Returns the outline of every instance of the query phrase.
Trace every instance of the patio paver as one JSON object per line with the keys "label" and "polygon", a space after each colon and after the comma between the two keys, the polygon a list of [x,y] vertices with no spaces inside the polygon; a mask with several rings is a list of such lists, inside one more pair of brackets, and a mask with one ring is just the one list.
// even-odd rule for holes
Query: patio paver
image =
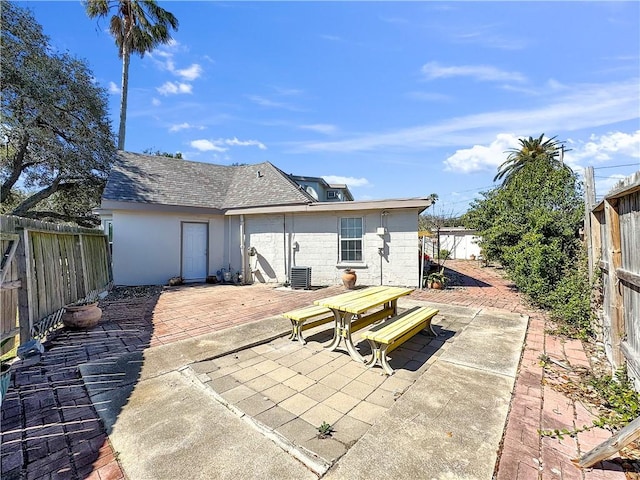
{"label": "patio paver", "polygon": [[[310,304],[312,300],[340,292],[341,286],[306,292],[282,291],[260,286],[247,287],[196,285],[166,290],[159,297],[127,299],[101,303],[105,314],[98,327],[88,332],[64,330],[46,344],[47,349],[39,364],[29,367],[17,365],[10,390],[2,405],[1,465],[3,478],[79,478],[120,479],[125,476],[109,440],[110,428],[102,424],[83,381],[78,377],[78,366],[96,360],[113,361],[125,354],[141,353],[160,345],[170,346],[182,339],[192,339],[279,314],[284,311]],[[588,360],[579,342],[564,342],[546,331],[549,321],[542,313],[529,308],[510,283],[493,268],[480,268],[477,262],[451,261],[447,265],[461,274],[463,286],[441,291],[429,290],[414,292],[408,299],[481,309],[496,309],[530,316],[529,325],[496,471],[497,479],[558,478],[559,473],[566,478],[622,480],[626,478],[618,460],[601,462],[592,469],[578,471],[569,460],[608,438],[610,433],[596,429],[578,434],[576,441],[563,444],[551,439],[541,440],[537,432],[546,417],[551,426],[558,415],[553,411],[564,402],[542,385],[546,374],[538,362],[541,353],[574,366],[584,366]],[[439,327],[443,339],[422,348],[423,357],[408,360],[401,366],[428,368],[455,344],[457,332],[448,332],[449,324],[444,321]],[[381,408],[387,408],[388,396],[376,392],[405,395],[401,386],[388,391],[386,381],[404,380],[410,384],[419,374],[411,372],[384,380],[366,372],[356,379],[365,383],[382,381],[380,387],[364,400]],[[560,410],[565,423],[580,427],[594,418],[579,402],[565,400],[566,407]],[[286,424],[295,420],[292,414],[273,406],[257,415],[284,429]],[[336,423],[340,430],[364,428],[365,423],[344,414]],[[275,362],[278,357],[266,344],[253,346],[251,351]],[[319,381],[332,372],[313,376],[318,370],[299,372],[293,368],[294,372]],[[200,373],[216,379],[218,370]],[[188,322],[180,312],[187,308],[190,312]],[[177,367],[167,361],[166,370]],[[284,400],[281,389],[276,402]],[[281,386],[276,384],[259,395]],[[336,435],[339,442],[349,441]],[[215,293],[215,309],[211,304]]]}

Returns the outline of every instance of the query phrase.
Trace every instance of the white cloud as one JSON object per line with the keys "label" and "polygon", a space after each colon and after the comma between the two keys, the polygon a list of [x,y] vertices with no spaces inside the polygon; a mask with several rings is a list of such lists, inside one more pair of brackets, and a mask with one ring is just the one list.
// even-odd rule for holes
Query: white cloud
{"label": "white cloud", "polygon": [[338,128],[334,125],[328,124],[311,124],[307,125],[300,125],[299,128],[302,129],[314,131],[320,133],[327,134],[331,134],[336,132]]}
{"label": "white cloud", "polygon": [[191,84],[183,83],[166,82],[160,87],[155,88],[161,95],[178,94],[186,94],[184,93],[191,94],[192,92],[192,88]]}
{"label": "white cloud", "polygon": [[184,69],[178,69],[173,72],[186,80],[192,81],[200,77],[202,73],[202,67],[198,64],[193,64],[189,67]]}
{"label": "white cloud", "polygon": [[454,32],[451,36],[454,42],[472,44],[476,47],[480,47],[493,48],[503,50],[521,50],[527,47],[529,42],[522,38],[505,36],[501,33],[496,33],[496,29],[500,29],[499,25],[492,24],[477,26],[475,30],[470,30],[466,27],[464,31],[458,32]]}
{"label": "white cloud", "polygon": [[431,80],[441,78],[458,77],[462,76],[471,77],[477,80],[484,81],[510,81],[523,82],[527,80],[523,75],[517,72],[509,72],[498,69],[492,66],[484,65],[470,66],[472,65],[446,66],[441,65],[437,62],[430,62],[422,66],[421,70],[427,79]]}
{"label": "white cloud", "polygon": [[592,160],[592,162],[602,162],[610,160],[613,158],[622,156],[636,158],[640,158],[640,129],[630,134],[621,132],[611,132],[602,136],[592,135],[589,141],[585,143],[572,141],[568,142],[571,150],[567,155],[574,161],[584,160]]}
{"label": "white cloud", "polygon": [[154,97],[155,98],[152,98],[151,102],[153,106],[157,106],[161,105],[161,101],[158,99]]}
{"label": "white cloud", "polygon": [[191,64],[190,66],[182,69],[176,67],[174,57],[177,52],[186,51],[187,49],[174,40],[170,44],[161,46],[146,56],[161,70],[170,72],[174,75],[188,81],[192,81],[198,78],[202,75],[203,70],[201,65],[196,63]]}
{"label": "white cloud", "polygon": [[296,108],[286,103],[282,102],[274,101],[264,97],[257,95],[247,95],[248,99],[260,106],[270,108],[278,108],[290,110],[297,110]]}
{"label": "white cloud", "polygon": [[232,146],[257,146],[260,150],[265,150],[268,148],[261,142],[254,140],[239,141],[235,136],[233,139],[218,140],[217,142],[222,142],[227,145]]}
{"label": "white cloud", "polygon": [[560,92],[554,92],[548,97],[540,97],[543,104],[521,109],[491,111],[447,119],[439,123],[422,125],[403,129],[384,132],[373,132],[339,141],[327,142],[308,142],[299,144],[299,151],[323,151],[344,153],[394,148],[405,150],[422,150],[428,147],[434,147],[485,144],[488,138],[493,138],[504,132],[512,132],[522,135],[529,135],[533,132],[551,132],[562,131],[567,132],[604,126],[638,118],[638,105],[640,101],[640,92],[637,86],[637,78],[625,82],[602,84],[576,84]]}
{"label": "white cloud", "polygon": [[249,146],[255,146],[261,150],[266,150],[267,148],[263,143],[256,140],[246,140],[244,141],[240,140],[236,137],[233,138],[213,140],[213,141],[205,139],[195,140],[191,142],[191,146],[201,151],[211,151],[224,152],[230,149],[227,147],[242,146],[240,147]]}
{"label": "white cloud", "polygon": [[361,187],[370,185],[368,180],[364,177],[360,178],[350,177],[331,175],[321,176],[327,183],[332,184],[345,184],[351,187]]}
{"label": "white cloud", "polygon": [[621,174],[615,174],[603,179],[595,179],[595,190],[598,197],[605,195],[611,191],[619,182],[627,177]]}
{"label": "white cloud", "polygon": [[196,128],[192,125],[186,122],[183,122],[185,123],[171,125],[169,129],[170,132],[177,132],[181,130]]}
{"label": "white cloud", "polygon": [[506,160],[505,152],[510,149],[519,147],[518,138],[511,134],[502,133],[497,135],[496,139],[488,146],[480,145],[475,145],[471,148],[458,150],[452,155],[444,161],[446,171],[451,171],[463,173],[469,173],[479,171],[496,171],[496,168]]}
{"label": "white cloud", "polygon": [[112,94],[120,94],[121,91],[117,84],[116,84],[112,81],[110,81],[108,85],[108,92]]}
{"label": "white cloud", "polygon": [[229,149],[220,147],[213,142],[209,140],[203,139],[198,140],[190,141],[190,145],[194,148],[200,151],[212,151],[223,152]]}

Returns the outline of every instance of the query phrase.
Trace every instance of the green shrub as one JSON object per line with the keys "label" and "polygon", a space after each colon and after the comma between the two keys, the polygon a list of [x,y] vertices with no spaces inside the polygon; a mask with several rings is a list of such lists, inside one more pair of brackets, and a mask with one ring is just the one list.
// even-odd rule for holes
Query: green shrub
{"label": "green shrub", "polygon": [[593,315],[591,305],[591,286],[588,279],[588,269],[586,256],[583,252],[572,270],[567,271],[550,296],[550,303],[552,318],[561,321],[571,329],[574,336],[585,338],[593,334],[592,327]]}
{"label": "green shrub", "polygon": [[594,421],[594,425],[612,430],[618,430],[640,416],[640,394],[634,390],[633,386],[625,371],[624,366],[616,372],[615,377],[607,376],[600,378],[593,378],[590,383],[593,388],[600,394],[604,401],[604,406],[607,410],[606,413],[601,414],[598,420]]}

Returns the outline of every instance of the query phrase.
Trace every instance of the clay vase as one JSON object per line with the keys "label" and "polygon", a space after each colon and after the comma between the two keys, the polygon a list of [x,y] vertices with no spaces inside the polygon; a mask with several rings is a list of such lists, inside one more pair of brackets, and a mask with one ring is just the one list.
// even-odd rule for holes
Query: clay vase
{"label": "clay vase", "polygon": [[63,323],[66,327],[74,329],[83,329],[95,327],[98,323],[102,315],[102,310],[98,307],[98,303],[96,302],[85,305],[71,305],[65,307],[65,312],[62,316]]}
{"label": "clay vase", "polygon": [[354,270],[350,269],[345,269],[343,272],[342,276],[342,280],[344,285],[347,289],[354,289],[357,278],[356,272]]}

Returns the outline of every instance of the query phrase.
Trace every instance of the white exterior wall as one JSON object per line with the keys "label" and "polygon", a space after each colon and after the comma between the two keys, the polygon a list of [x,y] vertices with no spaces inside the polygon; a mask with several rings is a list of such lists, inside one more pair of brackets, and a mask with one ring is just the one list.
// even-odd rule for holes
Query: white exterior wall
{"label": "white exterior wall", "polygon": [[[245,216],[246,247],[256,247],[258,255],[250,257],[250,269],[254,274],[247,279],[257,282],[275,282],[282,283],[288,280],[289,266],[310,266],[312,270],[312,285],[329,285],[340,284],[342,272],[348,266],[356,270],[359,285],[379,285],[418,286],[418,248],[417,229],[418,215],[416,209],[390,210],[387,215],[381,216],[381,211],[371,212],[358,211],[335,214],[325,212],[317,214],[256,215]],[[363,263],[339,263],[339,221],[341,217],[364,217]],[[380,225],[386,227],[387,233],[382,237],[375,232]],[[382,246],[383,256],[378,252]]]}
{"label": "white exterior wall", "polygon": [[[357,285],[377,285],[418,286],[418,264],[417,211],[413,209],[391,210],[382,217],[381,212],[359,211],[341,213],[244,215],[245,248],[255,247],[258,254],[252,257],[246,256],[245,269],[248,282],[281,283],[287,282],[290,266],[312,266],[312,284],[317,285],[340,285],[342,272],[347,267],[355,268],[358,278]],[[200,222],[208,224],[208,275],[214,275],[223,268],[234,273],[242,270],[242,259],[239,216],[210,216],[179,214],[113,211],[113,271],[115,285],[165,285],[170,278],[181,274],[181,236],[182,222]],[[339,263],[339,221],[341,217],[364,217],[363,263]],[[383,238],[375,232],[382,225],[387,231]],[[377,250],[382,247],[382,257]]]}
{"label": "white exterior wall", "polygon": [[477,243],[480,238],[472,233],[466,233],[461,232],[457,233],[440,234],[440,248],[448,250],[450,253],[450,259],[470,259],[472,254],[477,258],[480,256],[480,247]]}
{"label": "white exterior wall", "polygon": [[225,219],[221,216],[214,217],[191,215],[140,213],[117,211],[113,213],[113,264],[114,284],[119,285],[165,285],[170,278],[181,274],[181,222],[200,222],[209,224],[208,245],[208,274],[213,274],[228,262],[222,245],[226,245]]}

